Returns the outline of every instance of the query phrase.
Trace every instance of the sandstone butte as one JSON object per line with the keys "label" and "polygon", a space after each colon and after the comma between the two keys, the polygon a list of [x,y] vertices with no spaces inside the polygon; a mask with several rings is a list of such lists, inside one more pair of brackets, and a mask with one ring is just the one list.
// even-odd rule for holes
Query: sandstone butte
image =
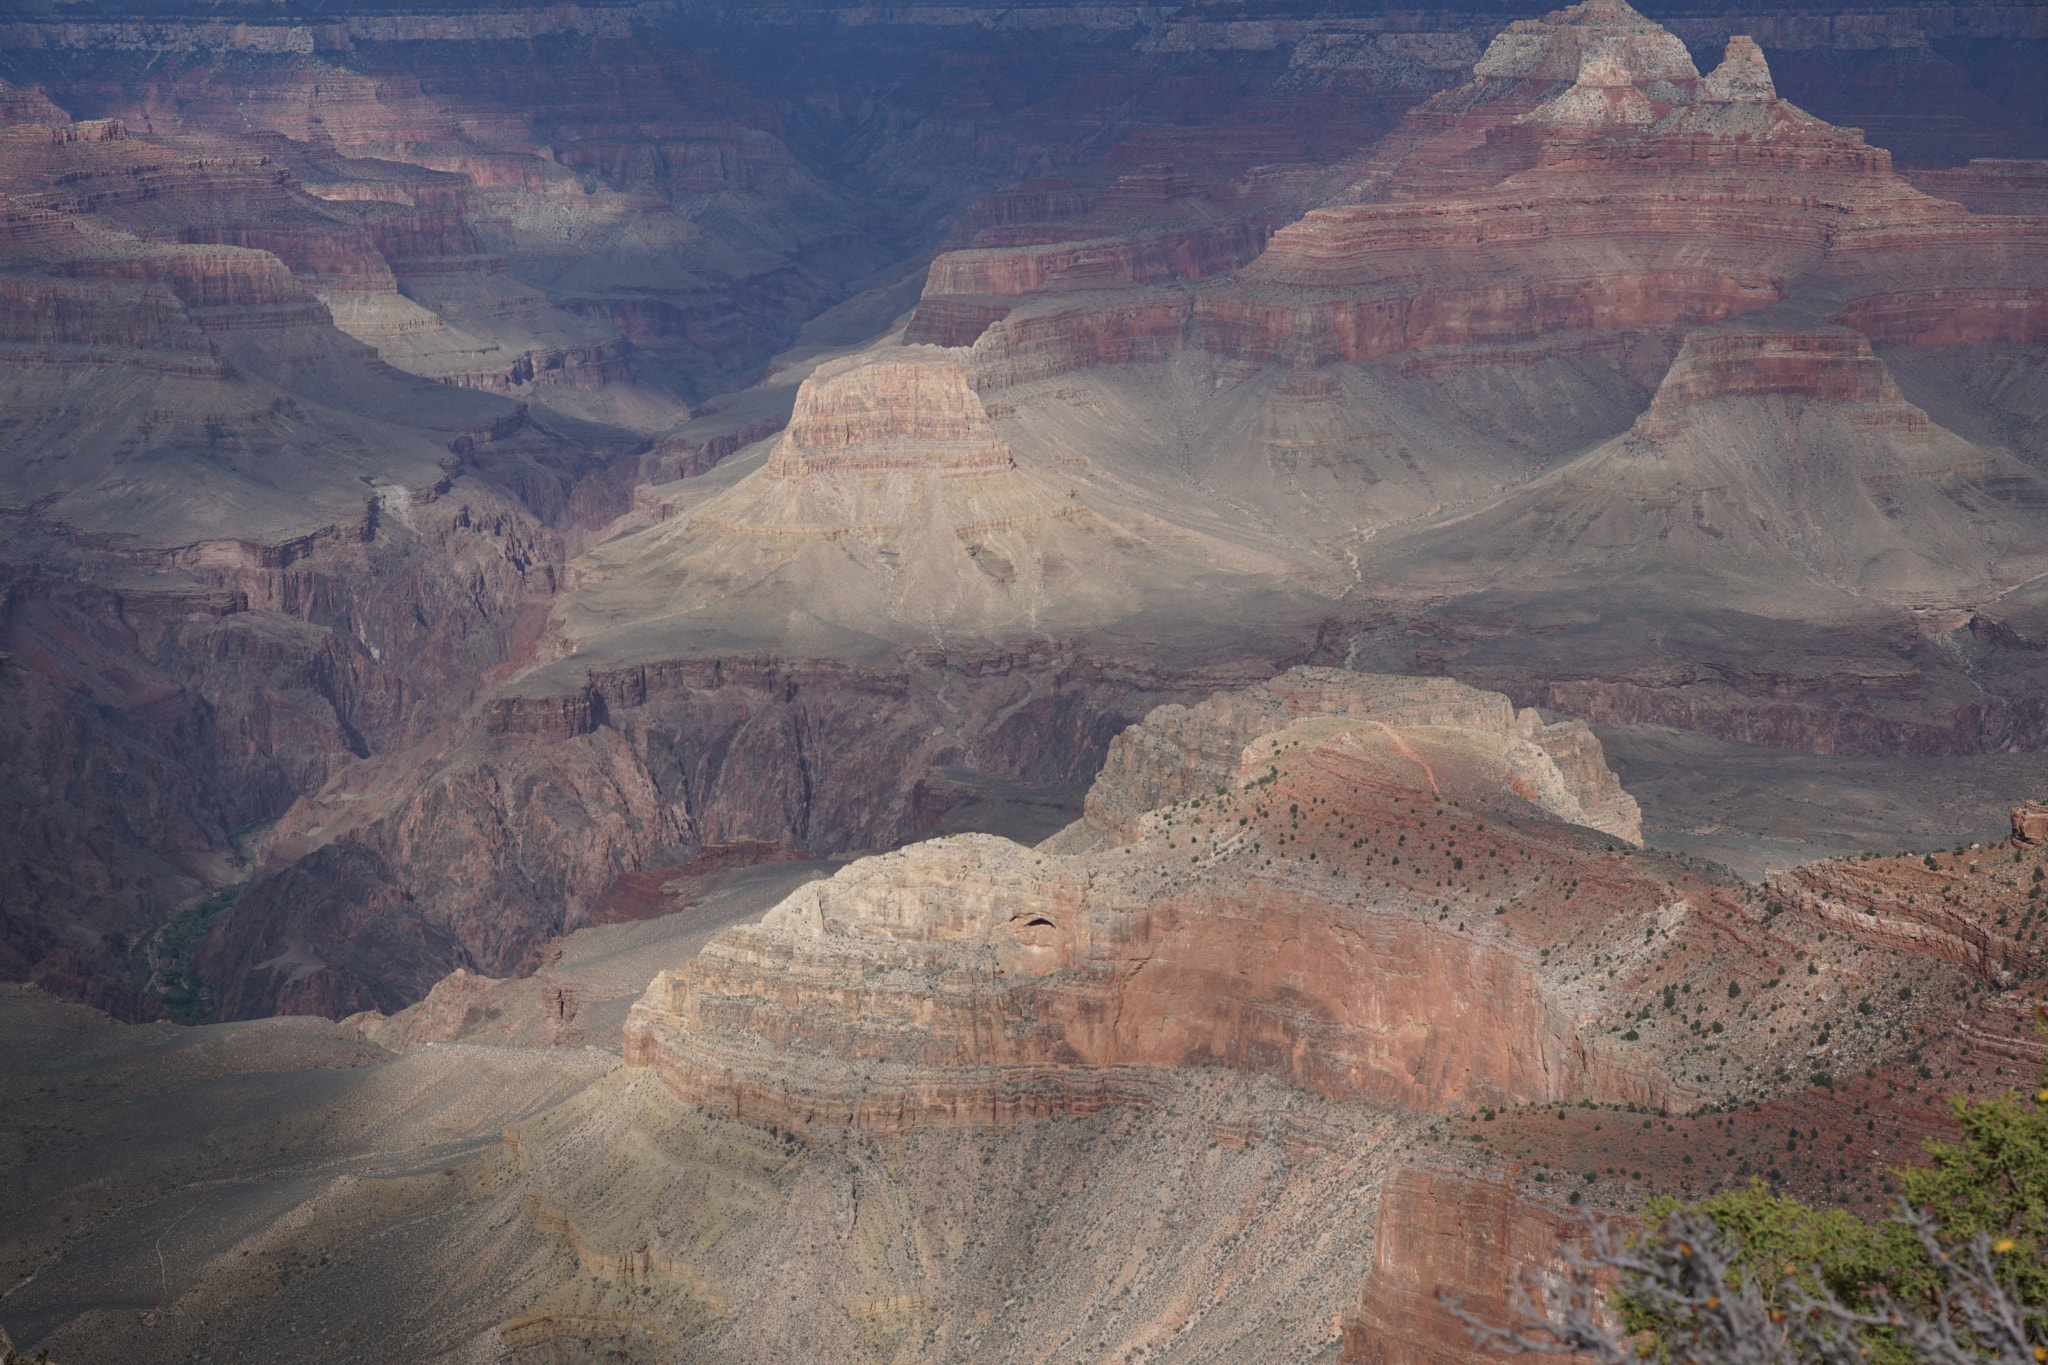
{"label": "sandstone butte", "polygon": [[[1651,1190],[1694,1196],[1756,1176],[1873,1215],[1888,1194],[1883,1169],[1943,1132],[1945,1093],[1993,1093],[2036,1072],[2044,1047],[2025,1025],[2042,995],[2038,841],[1812,863],[1759,888],[1628,841],[1635,815],[1585,732],[1450,682],[1306,669],[1155,714],[1126,733],[1081,822],[1038,850],[970,834],[855,862],[658,978],[629,1016],[630,1066],[591,1050],[580,991],[605,993],[617,939],[517,981],[454,973],[396,1018],[266,1020],[197,1031],[73,1019],[63,1086],[42,1066],[26,1075],[50,1121],[136,1122],[90,1094],[119,1077],[130,1093],[208,1095],[200,1145],[275,1166],[271,1181],[227,1185],[231,1211],[264,1192],[285,1214],[196,1233],[223,1251],[174,1281],[168,1310],[79,1314],[56,1339],[78,1358],[180,1358],[198,1343],[251,1353],[309,1323],[398,1355],[424,1341],[536,1360],[621,1356],[767,1363],[801,1340],[818,1359],[1042,1360],[1048,1340],[1087,1359],[1475,1362],[1438,1289],[1495,1318],[1515,1274],[1550,1271],[1587,1212],[1631,1218]],[[10,1184],[11,1256],[66,1236],[58,1217],[161,1192],[119,1162],[38,1208],[28,1194]],[[62,1255],[22,1293],[34,1312],[73,1302],[100,1263]],[[10,995],[6,1027],[48,1031],[82,1008]],[[152,1261],[170,1211],[95,1231]],[[264,1066],[317,1111],[265,1109]],[[306,1171],[375,1154],[365,1173],[307,1182]],[[715,876],[732,848],[693,869]]]}
{"label": "sandstone butte", "polygon": [[[1812,865],[1759,891],[1635,848],[1637,816],[1583,725],[1515,713],[1504,698],[1447,682],[1299,668],[1251,690],[1159,709],[1115,740],[1081,822],[1034,850],[988,835],[957,836],[862,860],[791,895],[757,924],[724,930],[688,965],[657,976],[626,1022],[627,1065],[651,1070],[678,1100],[819,1144],[844,1131],[900,1139],[935,1129],[1005,1133],[1123,1107],[1181,1112],[1193,1076],[1277,1077],[1313,1108],[1264,1096],[1262,1109],[1209,1109],[1215,1142],[1275,1135],[1310,1163],[1343,1151],[1378,1189],[1372,1268],[1342,1316],[1346,1361],[1476,1360],[1434,1294],[1445,1286],[1497,1315],[1517,1274],[1555,1270],[1585,1208],[1624,1208],[1647,1187],[1699,1191],[1763,1170],[1760,1137],[1819,1112],[1842,1136],[1794,1184],[1870,1203],[1875,1155],[1899,1160],[1935,1119],[1896,1058],[1952,1045],[1944,1031],[1960,1009],[1980,1044],[2021,1071],[2043,1051],[2018,1028],[2043,986],[2034,903],[2019,898],[2033,846],[1994,847],[1919,878],[1891,860]],[[1173,1314],[1118,1321],[1124,1347],[1158,1347],[1189,1324]],[[1895,986],[1901,965],[1917,986],[1875,1013],[1858,1005]],[[1851,1116],[1868,1112],[1873,1146],[1846,1147]],[[648,1255],[691,1261],[657,1234]],[[1790,1152],[1822,1141],[1794,1124]]]}

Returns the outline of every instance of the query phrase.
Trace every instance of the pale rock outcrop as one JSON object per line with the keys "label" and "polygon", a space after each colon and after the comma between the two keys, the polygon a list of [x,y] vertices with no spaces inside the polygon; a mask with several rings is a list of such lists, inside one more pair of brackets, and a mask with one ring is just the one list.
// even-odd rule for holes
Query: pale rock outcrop
{"label": "pale rock outcrop", "polygon": [[1533,709],[1516,710],[1506,697],[1447,679],[1354,673],[1337,669],[1302,667],[1243,691],[1220,693],[1196,706],[1162,706],[1113,740],[1102,771],[1089,791],[1083,819],[1057,836],[1047,847],[1068,853],[1128,842],[1145,812],[1238,781],[1253,758],[1254,740],[1301,721],[1330,717],[1361,728],[1446,727],[1495,735],[1516,793],[1560,820],[1589,826],[1636,844],[1642,842],[1640,809],[1607,767],[1597,739],[1579,720],[1548,721]]}
{"label": "pale rock outcrop", "polygon": [[994,430],[972,383],[972,373],[965,365],[913,352],[911,356],[853,357],[820,367],[800,389],[790,422],[769,460],[769,472],[784,478],[824,472],[863,472],[902,469],[946,472],[1013,468],[1015,461]]}
{"label": "pale rock outcrop", "polygon": [[[1593,0],[1531,24],[1531,30],[1514,36],[1496,60],[1482,59],[1474,74],[1538,79],[1559,74],[1577,56],[1571,87],[1541,104],[1518,122],[1580,132],[1649,125],[1672,105],[1689,101],[1699,75],[1683,43],[1667,30],[1641,16],[1621,0]],[[1540,50],[1526,40],[1540,33],[1543,40]]]}
{"label": "pale rock outcrop", "polygon": [[763,467],[706,492],[666,521],[602,547],[579,567],[582,597],[563,611],[563,638],[602,650],[605,631],[665,632],[695,612],[736,610],[763,619],[887,639],[955,631],[982,638],[1092,628],[1128,615],[1157,595],[1180,595],[1192,581],[1275,572],[1277,561],[1218,538],[1134,530],[1047,470],[1016,461],[979,395],[977,369],[959,351],[937,346],[883,344],[819,368],[799,388],[792,418]]}
{"label": "pale rock outcrop", "polygon": [[1620,0],[1588,0],[1537,19],[1515,21],[1494,38],[1471,70],[1476,78],[1560,82],[1594,87],[1628,85],[1637,81],[1697,79],[1698,73],[1682,41]]}
{"label": "pale rock outcrop", "polygon": [[1699,91],[1701,98],[1720,102],[1754,102],[1776,100],[1777,94],[1775,84],[1761,48],[1749,35],[1735,35],[1729,39],[1722,63],[1703,80]]}

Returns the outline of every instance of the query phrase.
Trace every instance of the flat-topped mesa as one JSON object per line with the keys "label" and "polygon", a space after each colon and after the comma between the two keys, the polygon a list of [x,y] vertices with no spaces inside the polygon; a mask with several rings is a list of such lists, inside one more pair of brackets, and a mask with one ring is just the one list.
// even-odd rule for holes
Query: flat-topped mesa
{"label": "flat-topped mesa", "polygon": [[1640,810],[1606,765],[1598,740],[1580,720],[1549,722],[1533,709],[1517,711],[1507,697],[1443,678],[1364,674],[1338,669],[1300,667],[1244,691],[1222,692],[1195,706],[1161,706],[1113,739],[1102,769],[1085,800],[1083,818],[1048,842],[1047,848],[1070,851],[1128,843],[1147,811],[1236,782],[1258,748],[1258,737],[1308,719],[1333,718],[1384,731],[1392,727],[1446,727],[1497,735],[1515,793],[1561,820],[1588,826],[1637,844],[1641,841]]}
{"label": "flat-topped mesa", "polygon": [[1700,405],[1712,399],[1787,396],[1858,405],[1873,409],[1860,423],[1923,431],[1931,426],[1926,414],[1906,401],[1883,361],[1873,353],[1867,336],[1844,328],[1771,329],[1730,324],[1688,335],[1648,409],[1635,421],[1634,435],[1665,441],[1681,431]]}
{"label": "flat-topped mesa", "polygon": [[825,472],[903,469],[962,472],[1010,469],[1015,463],[1010,451],[995,432],[973,384],[971,370],[936,347],[911,347],[883,358],[865,355],[822,366],[801,385],[789,426],[769,458],[769,473],[787,478]]}

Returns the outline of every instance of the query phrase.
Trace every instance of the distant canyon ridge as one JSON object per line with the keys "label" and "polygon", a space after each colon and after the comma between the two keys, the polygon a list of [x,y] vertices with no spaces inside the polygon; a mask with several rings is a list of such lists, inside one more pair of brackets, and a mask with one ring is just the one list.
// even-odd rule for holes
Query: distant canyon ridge
{"label": "distant canyon ridge", "polygon": [[942,821],[963,768],[1029,784],[1085,783],[1132,721],[1306,664],[1462,680],[1560,718],[1665,726],[1822,754],[1912,756],[2038,751],[2048,740],[2048,387],[2048,17],[2031,4],[1743,10],[1591,3],[1568,10],[1045,9],[267,8],[17,4],[0,22],[0,848],[0,973],[130,1018],[396,1012],[455,970],[509,977],[675,868],[888,848]]}

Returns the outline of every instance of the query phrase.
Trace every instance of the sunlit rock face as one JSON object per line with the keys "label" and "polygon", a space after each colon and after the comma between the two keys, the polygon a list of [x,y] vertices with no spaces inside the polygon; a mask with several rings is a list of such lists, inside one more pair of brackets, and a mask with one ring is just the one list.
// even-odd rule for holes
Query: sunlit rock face
{"label": "sunlit rock face", "polygon": [[903,468],[943,472],[1012,467],[1015,462],[993,429],[971,383],[972,371],[949,359],[887,359],[843,362],[820,369],[800,390],[794,414],[768,465],[771,472],[786,477],[826,471],[862,471]]}
{"label": "sunlit rock face", "polygon": [[[1209,1065],[1280,1074],[1321,1095],[1437,1109],[1484,1097],[1668,1099],[1650,1061],[1587,1034],[1509,933],[1436,917],[1455,898],[1421,893],[1497,867],[1503,847],[1562,866],[1614,846],[1559,821],[1585,815],[1583,797],[1633,830],[1635,812],[1582,727],[1517,718],[1502,698],[1452,684],[1298,669],[1271,684],[1188,708],[1164,707],[1119,741],[1082,824],[1037,852],[987,835],[940,840],[868,860],[794,894],[754,928],[728,931],[687,968],[656,981],[628,1024],[628,1059],[655,1067],[679,1094],[723,1111],[783,1125],[844,1124],[898,1131],[936,1124],[995,1125],[1143,1100],[1163,1069]],[[1423,834],[1445,820],[1441,847]],[[1534,885],[1516,863],[1510,883]]]}
{"label": "sunlit rock face", "polygon": [[1245,691],[1218,694],[1195,707],[1161,707],[1116,738],[1088,796],[1085,818],[1048,847],[1074,852],[1097,843],[1117,844],[1132,838],[1141,818],[1156,807],[1205,794],[1210,787],[1234,780],[1244,762],[1245,748],[1260,736],[1300,721],[1355,718],[1375,726],[1447,727],[1497,737],[1513,791],[1563,821],[1591,826],[1639,844],[1641,813],[1607,768],[1597,740],[1581,722],[1547,722],[1533,711],[1516,712],[1504,697],[1446,680],[1365,675],[1330,669],[1298,668]]}

